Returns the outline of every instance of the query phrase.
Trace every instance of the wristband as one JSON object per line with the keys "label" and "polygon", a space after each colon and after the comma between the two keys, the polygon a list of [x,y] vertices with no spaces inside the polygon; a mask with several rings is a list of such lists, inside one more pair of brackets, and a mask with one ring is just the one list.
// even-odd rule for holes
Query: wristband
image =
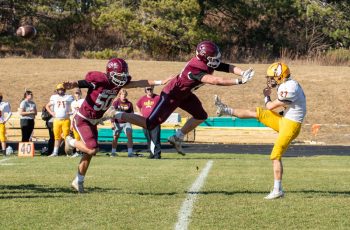
{"label": "wristband", "polygon": [[241,79],[236,79],[236,85],[241,84],[243,84]]}
{"label": "wristband", "polygon": [[270,96],[265,96],[264,100],[265,102],[265,106],[268,102],[272,101],[271,100]]}
{"label": "wristband", "polygon": [[160,80],[155,80],[154,83],[154,85],[162,85],[162,81]]}

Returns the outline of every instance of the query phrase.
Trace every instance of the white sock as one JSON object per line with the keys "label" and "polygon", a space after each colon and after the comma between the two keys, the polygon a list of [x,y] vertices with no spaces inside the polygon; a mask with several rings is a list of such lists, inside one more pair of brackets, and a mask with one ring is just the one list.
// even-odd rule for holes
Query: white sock
{"label": "white sock", "polygon": [[277,192],[282,190],[282,184],[281,180],[274,180],[274,190],[277,191]]}
{"label": "white sock", "polygon": [[111,153],[112,151],[112,154],[116,153],[116,148],[112,148]]}
{"label": "white sock", "polygon": [[185,135],[183,133],[180,128],[178,131],[177,129],[176,136],[177,137],[182,140],[183,140]]}
{"label": "white sock", "polygon": [[77,174],[78,182],[84,182],[84,180],[85,176],[79,174],[79,171]]}
{"label": "white sock", "polygon": [[72,139],[69,141],[69,145],[72,145],[70,146],[75,147],[76,139]]}
{"label": "white sock", "polygon": [[133,148],[128,148],[128,154],[132,154],[133,152]]}
{"label": "white sock", "polygon": [[58,153],[59,147],[54,147],[53,152],[53,154],[57,155]]}

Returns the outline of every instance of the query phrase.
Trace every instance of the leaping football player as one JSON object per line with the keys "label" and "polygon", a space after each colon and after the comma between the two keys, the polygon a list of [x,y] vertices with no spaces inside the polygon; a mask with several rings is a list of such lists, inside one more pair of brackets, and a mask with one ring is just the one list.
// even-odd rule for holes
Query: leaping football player
{"label": "leaping football player", "polygon": [[73,125],[75,129],[79,134],[81,139],[80,141],[76,140],[69,136],[66,137],[65,142],[65,152],[70,155],[73,149],[77,148],[84,153],[78,167],[78,172],[72,183],[73,188],[80,193],[84,193],[84,178],[88,169],[91,159],[98,151],[98,145],[97,141],[98,135],[97,126],[106,110],[110,107],[111,103],[118,93],[123,88],[132,88],[166,84],[170,78],[162,81],[146,80],[142,80],[132,81],[128,71],[128,65],[123,59],[117,58],[113,58],[108,61],[106,68],[106,73],[95,71],[88,72],[84,80],[81,80],[72,82],[68,81],[63,83],[65,89],[71,89],[76,87],[89,89],[84,101],[73,119]]}
{"label": "leaping football player", "polygon": [[[283,173],[282,156],[286,151],[290,144],[298,135],[300,131],[302,123],[306,114],[306,100],[304,92],[299,83],[295,80],[291,78],[290,70],[288,66],[281,62],[277,62],[270,65],[267,70],[267,86],[263,91],[265,98],[265,109],[257,107],[255,111],[243,109],[234,109],[221,102],[218,96],[215,97],[215,104],[217,108],[217,114],[233,116],[240,118],[256,118],[265,125],[278,132],[278,136],[271,153],[270,158],[273,162],[274,182],[274,188],[264,199],[276,199],[284,196],[284,192],[282,188],[282,177]],[[271,89],[277,87],[277,99],[272,101],[270,97],[271,93]],[[272,111],[284,107],[283,115]]]}
{"label": "leaping football player", "polygon": [[[223,86],[229,86],[233,85],[244,84],[252,79],[254,72],[251,68],[245,71],[231,64],[221,63],[221,53],[217,45],[210,41],[203,41],[197,45],[196,52],[196,56],[189,61],[181,72],[166,85],[161,92],[159,101],[149,116],[146,118],[136,114],[125,113],[117,112],[112,108],[106,112],[103,121],[115,117],[119,119],[121,118],[125,121],[142,127],[146,129],[151,130],[166,120],[178,106],[193,116],[186,122],[182,128],[177,131],[175,135],[169,137],[168,140],[176,149],[179,154],[185,155],[182,146],[183,137],[205,120],[208,116],[200,101],[193,91],[205,84],[209,84]],[[213,75],[214,70],[224,72],[231,73],[242,76],[240,79],[224,78]]]}

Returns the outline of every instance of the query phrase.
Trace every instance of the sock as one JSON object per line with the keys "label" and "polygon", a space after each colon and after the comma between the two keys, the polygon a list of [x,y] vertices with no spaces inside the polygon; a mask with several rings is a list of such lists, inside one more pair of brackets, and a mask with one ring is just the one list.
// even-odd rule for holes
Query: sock
{"label": "sock", "polygon": [[132,154],[133,152],[133,148],[128,148],[128,154]]}
{"label": "sock", "polygon": [[84,182],[84,177],[86,176],[80,175],[79,171],[77,174],[78,182]]}
{"label": "sock", "polygon": [[69,141],[69,145],[72,145],[70,146],[75,147],[76,139],[72,139]]}
{"label": "sock", "polygon": [[178,131],[177,129],[176,136],[177,137],[182,140],[183,140],[185,135],[183,133],[180,128]]}
{"label": "sock", "polygon": [[53,154],[57,155],[58,153],[59,147],[54,147]]}
{"label": "sock", "polygon": [[274,180],[274,190],[277,191],[281,191],[282,190],[282,186],[281,182],[282,184],[281,180]]}
{"label": "sock", "polygon": [[112,154],[116,153],[116,148],[112,148],[111,153],[112,151]]}

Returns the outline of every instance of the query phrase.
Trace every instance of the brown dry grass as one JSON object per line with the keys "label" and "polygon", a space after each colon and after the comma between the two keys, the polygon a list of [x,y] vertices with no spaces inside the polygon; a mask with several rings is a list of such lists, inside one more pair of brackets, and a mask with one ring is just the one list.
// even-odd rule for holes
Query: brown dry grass
{"label": "brown dry grass", "polygon": [[[350,97],[350,92],[348,88],[350,84],[350,67],[307,65],[303,65],[291,63],[290,66],[293,77],[300,82],[306,94],[308,111],[302,132],[297,140],[302,141],[312,140],[311,124],[319,123],[323,124],[317,137],[317,141],[329,144],[350,144],[350,122],[348,101]],[[31,59],[9,58],[0,60],[0,90],[4,95],[4,100],[10,101],[14,112],[19,105],[25,88],[33,90],[36,104],[42,107],[49,99],[56,84],[65,80],[74,80],[83,79],[86,73],[91,70],[97,70],[104,71],[106,60],[68,59]],[[256,69],[256,77],[252,82],[241,86],[222,87],[206,85],[201,88],[196,92],[210,116],[214,116],[215,112],[213,105],[213,94],[219,94],[223,100],[234,107],[247,108],[254,108],[258,106],[263,106],[262,90],[265,86],[265,72],[267,64],[237,65],[245,69],[251,66]],[[134,79],[162,79],[169,75],[178,73],[183,68],[185,63],[177,62],[133,61],[128,61],[130,72]],[[129,89],[129,97],[134,103],[143,93],[143,89]],[[218,76],[232,77],[234,75],[216,72]],[[185,112],[178,110],[182,115],[186,116]],[[156,92],[160,92],[161,87],[157,87]]]}

